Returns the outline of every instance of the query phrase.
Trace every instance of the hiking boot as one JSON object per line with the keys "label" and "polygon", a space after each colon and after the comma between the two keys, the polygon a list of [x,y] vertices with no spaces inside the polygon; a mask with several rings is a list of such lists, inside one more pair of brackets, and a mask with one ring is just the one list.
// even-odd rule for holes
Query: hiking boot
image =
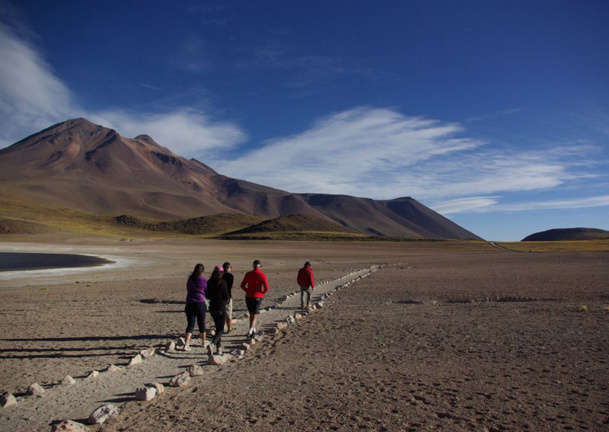
{"label": "hiking boot", "polygon": [[213,355],[214,347],[212,343],[211,343],[207,346],[207,350],[208,356],[212,356]]}
{"label": "hiking boot", "polygon": [[184,345],[183,348],[184,351],[191,351],[191,347],[187,344],[188,345]]}
{"label": "hiking boot", "polygon": [[223,350],[220,346],[217,350],[216,354],[219,355],[223,355]]}

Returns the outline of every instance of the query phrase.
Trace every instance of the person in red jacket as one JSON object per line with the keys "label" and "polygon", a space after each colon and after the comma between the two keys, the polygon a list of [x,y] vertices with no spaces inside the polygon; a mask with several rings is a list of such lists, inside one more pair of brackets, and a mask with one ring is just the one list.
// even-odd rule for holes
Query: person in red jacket
{"label": "person in red jacket", "polygon": [[269,290],[267,279],[264,273],[260,271],[261,264],[259,260],[255,260],[253,263],[253,269],[246,274],[240,286],[246,293],[246,305],[249,313],[250,323],[250,327],[247,335],[250,339],[254,337],[256,333],[256,329],[255,327],[258,315],[260,311],[260,306],[265,293]]}
{"label": "person in red jacket", "polygon": [[311,269],[311,264],[307,261],[304,265],[299,271],[297,277],[297,282],[300,287],[301,293],[301,308],[305,307],[304,298],[306,294],[306,307],[308,308],[310,305],[310,301],[311,293],[314,287],[314,280],[313,273]]}

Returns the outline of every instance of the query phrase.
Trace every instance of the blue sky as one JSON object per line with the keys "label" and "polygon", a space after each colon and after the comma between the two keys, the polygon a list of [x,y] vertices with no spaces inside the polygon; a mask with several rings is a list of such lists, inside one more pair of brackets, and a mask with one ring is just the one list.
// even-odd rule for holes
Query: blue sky
{"label": "blue sky", "polygon": [[553,228],[586,227],[609,229],[609,2],[603,0],[473,1],[432,0],[428,1],[283,1],[70,1],[0,0],[0,147],[5,147],[45,127],[69,118],[84,117],[131,137],[145,133],[181,156],[197,158],[221,173],[293,192],[345,194],[381,199],[411,196],[478,235],[491,240],[519,240],[532,233]]}

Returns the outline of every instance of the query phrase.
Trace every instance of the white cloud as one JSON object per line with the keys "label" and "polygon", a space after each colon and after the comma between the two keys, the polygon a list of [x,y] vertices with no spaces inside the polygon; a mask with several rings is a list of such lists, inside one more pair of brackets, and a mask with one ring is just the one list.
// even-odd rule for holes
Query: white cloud
{"label": "white cloud", "polygon": [[446,215],[464,213],[512,212],[532,211],[541,210],[561,210],[609,206],[609,195],[602,195],[593,197],[565,200],[554,200],[507,204],[499,204],[499,199],[496,197],[469,197],[446,201],[433,205],[432,208],[436,211]]}
{"label": "white cloud", "polygon": [[[218,160],[217,167],[223,173],[293,192],[315,192],[361,196],[383,199],[389,199],[403,196],[422,197],[429,201],[452,200],[452,206],[476,208],[489,204],[476,197],[516,192],[546,190],[558,187],[570,180],[584,178],[591,175],[588,171],[591,165],[583,163],[592,148],[586,146],[517,151],[505,148],[492,148],[487,143],[462,136],[464,132],[460,125],[417,117],[408,117],[389,109],[358,108],[332,115],[316,123],[308,130],[300,134],[267,142],[264,146],[236,160],[226,161]],[[580,165],[580,172],[571,172]]]}
{"label": "white cloud", "polygon": [[203,113],[189,109],[183,109],[161,114],[151,114],[131,113],[117,110],[102,112],[90,115],[90,120],[115,129],[122,135],[131,138],[141,134],[150,135],[155,141],[182,156],[191,156],[211,150],[224,149],[232,147],[246,139],[245,133],[237,126],[229,122],[221,122],[215,121]]}
{"label": "white cloud", "polygon": [[203,112],[187,108],[178,109],[165,113],[135,113],[112,109],[99,112],[88,112],[78,106],[73,95],[69,89],[54,73],[37,48],[5,24],[0,22],[0,106],[0,148],[5,147],[27,136],[51,125],[71,118],[84,117],[92,121],[117,130],[124,136],[133,137],[142,134],[150,135],[160,144],[170,148],[181,155],[188,156],[205,150],[231,147],[247,139],[245,133],[234,123],[217,121]]}
{"label": "white cloud", "polygon": [[436,211],[444,215],[475,212],[482,209],[483,210],[493,206],[498,202],[497,197],[469,197],[465,198],[461,198],[442,202],[431,207]]}
{"label": "white cloud", "polygon": [[381,198],[400,196],[406,188],[402,184],[405,168],[414,168],[427,160],[459,151],[472,150],[483,144],[479,141],[454,136],[462,130],[459,125],[414,117],[407,117],[388,109],[357,108],[330,116],[318,122],[309,130],[298,135],[268,142],[262,147],[239,159],[222,163],[222,171],[231,176],[240,177],[294,192],[321,192]]}
{"label": "white cloud", "polygon": [[50,67],[39,54],[37,49],[33,44],[26,40],[5,24],[0,22],[0,80],[0,140],[11,143],[52,124],[74,116],[77,111],[72,94],[62,81],[54,75]]}
{"label": "white cloud", "polygon": [[511,204],[499,205],[492,209],[495,211],[521,211],[544,210],[550,210],[571,209],[597,207],[609,206],[609,195],[605,195],[601,196],[591,197],[568,200],[555,200],[543,202],[535,202],[515,204]]}

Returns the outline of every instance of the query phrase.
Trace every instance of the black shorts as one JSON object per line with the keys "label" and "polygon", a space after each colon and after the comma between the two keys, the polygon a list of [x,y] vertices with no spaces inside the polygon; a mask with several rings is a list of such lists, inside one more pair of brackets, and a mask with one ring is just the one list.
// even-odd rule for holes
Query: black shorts
{"label": "black shorts", "polygon": [[262,298],[245,297],[247,309],[249,313],[255,315],[260,313],[260,308],[262,300]]}

